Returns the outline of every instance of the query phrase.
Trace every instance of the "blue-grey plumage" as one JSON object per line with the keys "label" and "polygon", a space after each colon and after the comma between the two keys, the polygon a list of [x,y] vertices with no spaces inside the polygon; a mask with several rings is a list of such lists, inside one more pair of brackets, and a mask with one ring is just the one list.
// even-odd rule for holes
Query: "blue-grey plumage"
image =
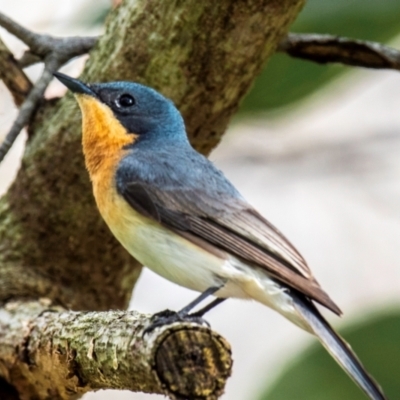
{"label": "blue-grey plumage", "polygon": [[331,354],[371,400],[384,400],[385,396],[348,346],[327,323],[311,301],[316,301],[338,314],[340,310],[318,284],[302,256],[277,229],[252,208],[234,187],[212,163],[193,149],[188,141],[182,117],[171,101],[152,89],[135,83],[121,82],[88,85],[58,73],[58,78],[76,94],[83,116],[83,145],[85,160],[93,185],[93,190],[99,210],[112,232],[126,249],[142,263],[167,279],[186,287],[202,292],[212,287],[223,286],[215,293],[219,297],[235,297],[253,299],[273,308],[302,328],[316,335]]}

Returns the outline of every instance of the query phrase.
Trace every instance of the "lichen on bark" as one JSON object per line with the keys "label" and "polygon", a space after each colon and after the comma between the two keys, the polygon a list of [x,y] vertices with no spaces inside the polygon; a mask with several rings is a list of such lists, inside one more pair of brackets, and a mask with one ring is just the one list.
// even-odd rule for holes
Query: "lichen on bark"
{"label": "lichen on bark", "polygon": [[[66,400],[97,389],[109,388],[165,394],[172,398],[195,397],[207,399],[216,399],[222,393],[226,379],[230,375],[232,363],[229,344],[221,337],[206,327],[186,322],[167,325],[147,333],[144,329],[152,323],[152,317],[135,311],[81,312],[67,311],[58,306],[54,307],[46,300],[38,301],[9,301],[0,314],[0,336],[3,349],[0,364],[0,374],[24,392],[22,399],[39,399]],[[200,373],[203,379],[198,379]]]}

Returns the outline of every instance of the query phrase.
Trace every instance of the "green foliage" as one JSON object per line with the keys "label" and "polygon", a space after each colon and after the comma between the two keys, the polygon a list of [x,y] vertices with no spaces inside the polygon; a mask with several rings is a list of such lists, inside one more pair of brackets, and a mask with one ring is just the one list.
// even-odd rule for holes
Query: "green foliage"
{"label": "green foliage", "polygon": [[[386,42],[400,32],[400,0],[308,0],[304,9],[292,27],[291,32],[325,33],[333,34],[367,40]],[[264,111],[280,107],[301,99],[310,94],[328,82],[354,67],[346,67],[338,65],[320,65],[310,62],[292,58],[283,54],[278,54],[273,57],[257,79],[251,91],[243,102],[241,109],[241,113]]]}
{"label": "green foliage", "polygon": [[[336,400],[340,399],[347,400],[366,400],[365,396],[335,362],[320,344],[314,343],[295,360],[290,363],[271,387],[261,396],[260,400]],[[344,337],[352,346],[368,370],[381,385],[390,399],[398,399],[400,391],[400,310],[389,313],[383,313],[355,326],[350,327],[342,332]]]}

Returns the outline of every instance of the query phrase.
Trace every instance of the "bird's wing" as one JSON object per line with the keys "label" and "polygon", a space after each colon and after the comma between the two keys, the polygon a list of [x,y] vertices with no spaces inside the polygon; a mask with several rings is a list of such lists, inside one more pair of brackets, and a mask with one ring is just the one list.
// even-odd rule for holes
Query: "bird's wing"
{"label": "bird's wing", "polygon": [[[135,210],[187,238],[196,237],[218,248],[226,251],[240,258],[265,269],[273,277],[291,288],[297,290],[330,309],[337,314],[341,314],[340,309],[319,286],[302,256],[279,231],[247,203],[225,177],[207,160],[202,158],[188,165],[194,166],[195,171],[181,170],[176,165],[181,165],[180,160],[175,160],[174,166],[164,162],[163,169],[153,167],[137,168],[138,159],[129,158],[120,166],[117,176],[117,190]],[[155,165],[160,161],[153,159]]]}

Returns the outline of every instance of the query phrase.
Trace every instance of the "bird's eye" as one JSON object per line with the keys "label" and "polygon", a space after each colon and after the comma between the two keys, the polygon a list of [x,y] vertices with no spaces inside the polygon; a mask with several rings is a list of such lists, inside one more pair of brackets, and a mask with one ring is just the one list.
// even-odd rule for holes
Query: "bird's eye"
{"label": "bird's eye", "polygon": [[131,106],[135,104],[135,100],[134,97],[129,94],[122,94],[116,101],[116,105],[120,108],[126,108]]}

